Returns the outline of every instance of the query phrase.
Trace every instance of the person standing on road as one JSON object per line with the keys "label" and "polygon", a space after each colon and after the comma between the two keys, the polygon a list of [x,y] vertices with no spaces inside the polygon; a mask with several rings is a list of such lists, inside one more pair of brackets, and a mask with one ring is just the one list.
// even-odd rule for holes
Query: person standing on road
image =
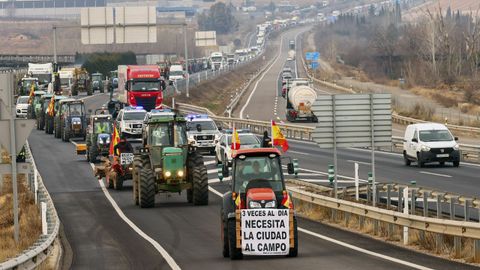
{"label": "person standing on road", "polygon": [[120,141],[114,148],[114,154],[119,156],[122,153],[133,153],[133,149],[132,145],[128,142],[124,136],[121,136]]}

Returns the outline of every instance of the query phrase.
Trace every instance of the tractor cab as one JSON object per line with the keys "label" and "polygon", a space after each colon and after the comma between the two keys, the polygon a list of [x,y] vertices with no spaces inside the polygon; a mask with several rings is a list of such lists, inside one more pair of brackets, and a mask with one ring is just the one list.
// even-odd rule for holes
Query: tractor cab
{"label": "tractor cab", "polygon": [[102,93],[104,93],[104,80],[103,75],[104,74],[96,72],[98,73],[94,73],[90,76],[92,77],[91,82],[92,80],[92,85],[93,91],[98,90]]}
{"label": "tractor cab", "polygon": [[[286,189],[282,166],[281,152],[275,148],[257,148],[253,149],[240,149],[233,153],[231,176],[228,167],[219,165],[218,170],[218,177],[222,182],[224,177],[231,177],[231,189],[223,195],[223,202],[221,212],[223,243],[223,255],[232,259],[240,259],[245,255],[284,255],[293,257],[297,256],[298,248],[298,242],[296,222],[293,203],[291,196]],[[263,215],[278,215],[274,218],[283,219],[288,216],[283,233],[290,235],[281,242],[282,247],[274,251],[266,252],[260,248],[262,244],[269,245],[259,240],[258,245],[254,248],[248,239],[244,239],[244,234],[237,234],[237,230],[242,230],[243,219],[253,219],[248,217],[259,215],[258,220]],[[298,161],[290,159],[287,168],[288,174],[296,174]],[[262,228],[258,227],[258,231],[270,231],[268,227]]]}
{"label": "tractor cab", "polygon": [[58,138],[62,138],[63,141],[69,141],[71,138],[80,137],[85,139],[86,135],[86,115],[85,106],[83,100],[73,99],[69,98],[61,101],[60,102],[59,110],[55,117],[55,121],[57,121],[55,125],[55,136]]}
{"label": "tractor cab", "polygon": [[34,96],[30,98],[30,103],[28,109],[27,117],[30,119],[35,119],[40,112],[41,108],[41,97],[47,92],[43,91],[34,91]]}
{"label": "tractor cab", "polygon": [[[108,156],[110,147],[111,139],[111,135],[113,130],[113,126],[112,117],[110,114],[102,114],[103,110],[101,109],[96,109],[95,114],[90,116],[89,124],[87,129],[86,142],[85,151],[86,149],[87,160],[92,163],[96,162],[98,156]],[[79,151],[77,147],[77,154],[79,154]],[[99,110],[102,110],[100,113]]]}
{"label": "tractor cab", "polygon": [[34,91],[37,91],[39,88],[38,78],[34,77],[23,77],[20,82],[19,89],[19,95],[27,95],[30,93],[32,85],[33,85],[34,89]]}

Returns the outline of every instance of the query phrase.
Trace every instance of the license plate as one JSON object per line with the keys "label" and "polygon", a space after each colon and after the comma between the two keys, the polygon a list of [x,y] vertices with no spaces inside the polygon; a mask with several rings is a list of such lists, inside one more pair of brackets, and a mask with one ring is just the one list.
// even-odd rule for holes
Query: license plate
{"label": "license plate", "polygon": [[134,158],[134,154],[132,153],[121,153],[120,157],[121,165],[128,165],[132,163]]}
{"label": "license plate", "polygon": [[437,157],[440,158],[449,157],[449,154],[437,154]]}

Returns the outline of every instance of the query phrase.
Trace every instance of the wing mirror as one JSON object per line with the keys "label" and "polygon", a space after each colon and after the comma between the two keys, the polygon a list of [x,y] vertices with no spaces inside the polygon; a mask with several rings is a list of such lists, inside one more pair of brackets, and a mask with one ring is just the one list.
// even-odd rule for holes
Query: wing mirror
{"label": "wing mirror", "polygon": [[219,180],[222,181],[225,177],[229,177],[229,171],[228,167],[223,165],[224,164],[219,164],[217,167],[217,172]]}
{"label": "wing mirror", "polygon": [[288,174],[292,175],[293,173],[296,177],[298,174],[298,159],[293,159],[292,162],[288,163],[287,168],[287,170]]}
{"label": "wing mirror", "polygon": [[418,143],[418,139],[416,138],[414,138],[410,141],[417,143]]}
{"label": "wing mirror", "polygon": [[460,139],[458,137],[454,137],[454,140],[457,141]]}

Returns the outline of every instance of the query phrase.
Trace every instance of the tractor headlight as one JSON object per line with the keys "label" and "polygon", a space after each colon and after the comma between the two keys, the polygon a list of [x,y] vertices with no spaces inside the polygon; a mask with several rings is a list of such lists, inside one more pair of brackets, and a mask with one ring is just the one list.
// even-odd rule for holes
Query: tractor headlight
{"label": "tractor headlight", "polygon": [[270,201],[265,204],[265,208],[276,208],[276,200],[271,200],[273,201]]}
{"label": "tractor headlight", "polygon": [[166,178],[167,176],[167,178],[171,176],[171,172],[170,171],[166,171],[164,174]]}
{"label": "tractor headlight", "polygon": [[430,147],[426,146],[427,145],[422,145],[421,147],[421,151],[425,151],[426,152],[430,151]]}
{"label": "tractor headlight", "polygon": [[250,201],[249,204],[249,208],[261,208],[261,204],[258,202],[254,201]]}
{"label": "tractor headlight", "polygon": [[184,175],[184,174],[183,170],[179,170],[177,173],[178,178],[179,177],[183,177]]}
{"label": "tractor headlight", "polygon": [[105,144],[109,144],[110,142],[110,137],[107,137],[105,142],[107,143]]}

